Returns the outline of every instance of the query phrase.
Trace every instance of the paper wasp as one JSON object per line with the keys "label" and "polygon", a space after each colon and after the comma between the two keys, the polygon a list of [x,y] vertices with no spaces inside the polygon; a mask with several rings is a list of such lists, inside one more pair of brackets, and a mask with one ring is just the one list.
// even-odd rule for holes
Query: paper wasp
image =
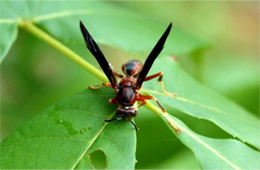
{"label": "paper wasp", "polygon": [[[107,122],[124,119],[128,120],[132,123],[136,130],[138,130],[137,126],[131,119],[137,115],[137,110],[133,106],[137,100],[142,103],[137,108],[143,106],[146,102],[146,100],[152,100],[156,101],[156,102],[163,112],[167,112],[165,109],[156,98],[152,96],[148,96],[140,94],[139,91],[141,88],[144,81],[147,81],[158,77],[158,81],[160,82],[162,89],[165,94],[175,96],[175,94],[169,93],[165,90],[164,85],[162,80],[163,76],[163,72],[158,73],[147,77],[147,75],[153,63],[162,50],[165,42],[170,32],[172,26],[171,22],[149,55],[144,64],[137,60],[132,60],[122,65],[122,70],[124,75],[118,73],[113,71],[105,57],[100,49],[84,25],[80,20],[80,28],[85,41],[87,47],[94,57],[95,57],[103,71],[111,83],[104,83],[97,87],[89,86],[89,88],[94,89],[98,89],[104,86],[113,88],[115,92],[116,96],[108,101],[113,104],[119,104],[116,114],[117,114],[116,118],[113,118],[109,120],[104,120]],[[121,78],[118,83],[117,78]],[[179,129],[175,128],[178,133]]]}

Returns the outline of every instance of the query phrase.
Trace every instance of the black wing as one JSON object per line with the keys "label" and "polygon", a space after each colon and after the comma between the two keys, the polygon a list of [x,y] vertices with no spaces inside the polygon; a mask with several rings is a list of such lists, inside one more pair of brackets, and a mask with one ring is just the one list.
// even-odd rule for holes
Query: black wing
{"label": "black wing", "polygon": [[149,55],[144,64],[143,68],[138,77],[136,85],[137,89],[140,89],[144,80],[148,73],[153,63],[162,50],[165,42],[170,32],[172,25],[172,23],[170,23],[166,30],[157,43]]}
{"label": "black wing", "polygon": [[100,49],[88,31],[82,22],[80,20],[80,28],[86,44],[89,50],[93,55],[96,59],[101,67],[103,71],[109,80],[112,86],[114,88],[117,82],[117,81],[113,73],[113,71],[105,57]]}

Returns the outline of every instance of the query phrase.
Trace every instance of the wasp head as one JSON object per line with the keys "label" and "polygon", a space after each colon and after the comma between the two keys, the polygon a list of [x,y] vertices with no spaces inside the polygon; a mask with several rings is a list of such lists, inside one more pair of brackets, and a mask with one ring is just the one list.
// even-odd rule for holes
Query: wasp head
{"label": "wasp head", "polygon": [[136,77],[141,71],[143,67],[143,63],[137,60],[133,60],[129,61],[126,63],[122,65],[122,70],[126,76],[132,77]]}
{"label": "wasp head", "polygon": [[137,115],[137,110],[135,108],[124,106],[126,107],[119,107],[117,110],[117,114],[121,116],[123,118],[127,120],[130,120]]}

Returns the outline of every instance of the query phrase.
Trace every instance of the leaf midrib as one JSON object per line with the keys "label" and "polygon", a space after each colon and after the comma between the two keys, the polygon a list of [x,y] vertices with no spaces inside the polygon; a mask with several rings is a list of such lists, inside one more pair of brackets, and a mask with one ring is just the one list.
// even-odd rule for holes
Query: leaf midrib
{"label": "leaf midrib", "polygon": [[[202,147],[205,147],[214,154],[222,160],[226,162],[227,164],[236,169],[242,169],[240,168],[230,161],[224,156],[216,150],[214,149],[209,145],[202,140],[200,139],[195,135],[188,129],[172,119],[166,111],[165,113],[160,110],[161,109],[157,107],[149,102],[148,101],[146,105],[149,105],[149,107],[147,106],[148,109],[155,113],[169,126],[171,130],[175,132],[175,131],[171,125],[172,124],[179,128],[181,131],[181,133],[185,132],[188,135],[193,139],[198,142],[198,143],[202,145]],[[177,135],[182,135],[180,134],[176,134],[177,137],[181,140],[181,138]],[[191,147],[190,149],[193,151],[193,150]]]}
{"label": "leaf midrib", "polygon": [[[67,10],[59,12],[55,12],[48,14],[44,15],[40,15],[32,17],[30,20],[34,22],[38,22],[46,20],[50,20],[56,18],[66,17],[69,16],[85,14],[89,14],[91,11],[89,10],[80,9],[76,10]],[[19,17],[15,17],[17,18],[0,18],[0,23],[18,23],[19,21]]]}
{"label": "leaf midrib", "polygon": [[[142,89],[142,91],[146,92],[150,93],[148,92],[152,93],[167,97],[177,100],[187,103],[196,105],[204,109],[208,109],[207,110],[219,113],[225,114],[231,117],[232,117],[230,113],[219,109],[217,108],[208,106],[201,103],[196,102],[192,100],[182,97],[178,97],[178,96],[176,97],[168,96],[163,93],[157,91],[145,89]],[[251,123],[253,122],[246,120],[248,119],[243,119],[239,117],[234,117],[237,119],[241,120],[241,121],[253,126],[255,125]]]}
{"label": "leaf midrib", "polygon": [[89,144],[88,142],[84,150],[80,156],[76,161],[74,165],[73,165],[71,169],[75,169],[75,168],[87,152],[90,148],[95,142],[99,136],[103,131],[107,125],[109,123],[105,123],[103,126],[98,132],[91,140]]}
{"label": "leaf midrib", "polygon": [[186,132],[187,136],[188,135],[195,140],[204,147],[205,147],[211,151],[211,152],[224,161],[232,167],[236,169],[241,169],[241,168],[237,166],[216,150],[202,140],[192,133],[187,129],[175,121],[171,118],[169,117],[168,113],[163,113],[159,115],[163,115],[168,120],[169,120],[180,129],[185,132]]}
{"label": "leaf midrib", "polygon": [[[33,22],[39,22],[47,20],[49,20],[57,18],[67,17],[77,15],[88,14],[94,11],[83,9],[78,9],[76,10],[67,10],[56,12],[51,13],[43,15],[33,16],[30,20]],[[18,23],[19,21],[19,17],[15,18],[0,18],[0,23]]]}

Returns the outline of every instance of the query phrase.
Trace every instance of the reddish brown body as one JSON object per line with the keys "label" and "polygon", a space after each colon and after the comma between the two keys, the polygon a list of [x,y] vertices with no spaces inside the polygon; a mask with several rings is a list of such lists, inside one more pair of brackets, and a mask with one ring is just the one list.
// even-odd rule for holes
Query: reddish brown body
{"label": "reddish brown body", "polygon": [[[92,37],[87,30],[82,22],[80,22],[80,28],[88,49],[93,55],[96,59],[106,75],[110,82],[111,83],[104,83],[100,86],[96,87],[90,86],[91,89],[98,89],[104,86],[110,87],[114,89],[116,96],[108,101],[114,104],[119,104],[117,111],[117,115],[115,119],[105,120],[107,122],[124,119],[129,120],[135,126],[136,130],[138,129],[134,122],[131,119],[137,115],[137,110],[132,106],[138,101],[142,103],[137,108],[143,106],[146,102],[146,100],[155,100],[163,112],[167,112],[155,97],[151,96],[146,96],[139,93],[143,82],[153,79],[157,77],[161,85],[162,89],[165,94],[175,96],[175,94],[168,93],[164,88],[162,80],[163,74],[162,72],[149,76],[147,75],[153,63],[163,48],[163,46],[169,34],[172,24],[169,25],[166,30],[157,43],[149,55],[147,59],[144,64],[137,60],[132,60],[122,65],[122,69],[124,76],[118,73],[113,71],[105,57],[100,49]],[[121,78],[118,84],[117,78]],[[178,131],[178,129],[175,130]]]}
{"label": "reddish brown body", "polygon": [[136,83],[136,79],[133,77],[138,74],[142,68],[143,64],[139,61],[135,60],[128,62],[122,66],[122,70],[125,74],[126,76],[122,78],[117,86],[115,87],[116,97],[111,99],[111,103],[118,104],[119,104],[119,106],[117,110],[117,114],[121,116],[123,118],[129,120],[137,115],[137,111],[136,110],[133,106],[139,97],[138,88],[137,90]]}
{"label": "reddish brown body", "polygon": [[[162,106],[157,99],[152,96],[148,96],[142,95],[139,92],[139,91],[141,87],[137,82],[138,79],[135,77],[138,77],[140,73],[143,68],[143,63],[137,60],[131,60],[123,65],[122,68],[123,73],[124,72],[125,76],[122,75],[118,73],[113,73],[115,77],[117,77],[121,78],[120,82],[118,83],[113,87],[115,91],[116,97],[109,99],[110,103],[115,104],[119,104],[119,106],[117,109],[117,115],[120,116],[115,119],[110,119],[113,120],[118,120],[123,119],[130,120],[137,115],[137,110],[132,106],[134,105],[136,101],[140,101],[141,103],[138,107],[138,108],[144,105],[145,104],[147,99],[151,99],[156,101],[161,108],[164,113],[166,111],[165,110]],[[159,73],[146,77],[143,81],[151,80],[152,79],[158,77],[159,77],[160,82],[163,74],[164,73],[160,72]],[[108,87],[112,87],[112,84],[106,83],[102,84]],[[92,89],[96,89],[96,87],[91,87]]]}

